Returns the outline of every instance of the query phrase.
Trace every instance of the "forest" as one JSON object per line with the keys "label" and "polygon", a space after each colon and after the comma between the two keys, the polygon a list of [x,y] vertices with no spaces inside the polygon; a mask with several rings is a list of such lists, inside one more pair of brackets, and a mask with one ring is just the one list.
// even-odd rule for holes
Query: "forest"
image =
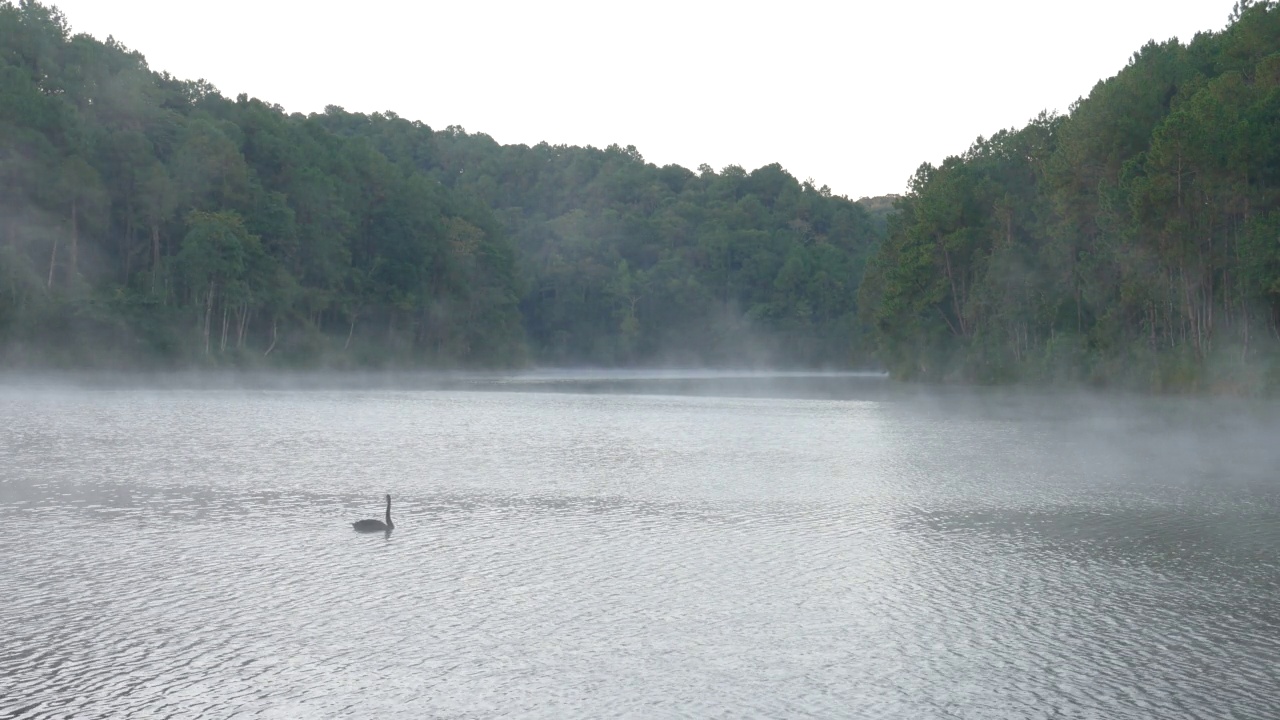
{"label": "forest", "polygon": [[1065,115],[1043,113],[1024,126],[977,139],[964,154],[919,167],[889,220],[888,235],[869,262],[859,289],[859,313],[875,338],[878,356],[896,377],[937,381],[1081,383],[1166,391],[1253,392],[1280,383],[1280,10],[1275,3],[1240,1],[1223,31],[1198,33],[1188,44],[1173,40],[1145,44],[1117,75],[1099,83]]}
{"label": "forest", "polygon": [[0,0],[0,362],[9,367],[255,367],[482,368],[539,365],[887,368],[896,378],[934,382],[1095,384],[1155,390],[1251,391],[1280,386],[1280,8],[1273,2],[1240,0],[1223,30],[1147,44],[1064,114],[1042,112],[1026,125],[979,138],[962,154],[919,166],[902,194],[852,201],[772,164],[759,169],[655,166],[633,146],[501,145],[489,136],[452,126],[439,131],[389,112],[359,115],[335,106],[307,115],[151,70],[139,52],[73,32],[57,8],[29,0]]}
{"label": "forest", "polygon": [[204,81],[186,81],[150,69],[142,55],[115,42],[72,33],[68,19],[55,7],[28,0],[0,2],[0,362],[9,367],[259,367],[480,368],[542,365],[848,366],[874,362],[855,303],[865,263],[883,238],[887,208],[872,211],[772,165],[749,172],[740,167],[688,169],[647,163],[634,147],[502,146],[488,136],[452,126],[438,131],[388,112],[363,115],[332,106],[306,116],[245,95],[230,100]]}

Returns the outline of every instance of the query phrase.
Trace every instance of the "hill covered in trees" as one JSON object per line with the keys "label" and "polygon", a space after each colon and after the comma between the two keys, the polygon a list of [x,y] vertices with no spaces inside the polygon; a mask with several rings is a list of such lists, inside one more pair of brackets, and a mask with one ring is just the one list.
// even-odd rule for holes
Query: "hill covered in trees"
{"label": "hill covered in trees", "polygon": [[1065,116],[1043,114],[1024,127],[978,139],[966,153],[919,169],[889,222],[888,238],[871,261],[859,291],[861,312],[874,331],[881,357],[897,377],[990,382],[1041,380],[1126,384],[1152,389],[1259,388],[1280,381],[1280,8],[1275,3],[1240,0],[1225,31],[1199,34],[1190,42],[1149,43],[1115,76],[1099,84]]}
{"label": "hill covered in trees", "polygon": [[505,146],[455,127],[439,131],[388,113],[357,115],[335,107],[307,117],[250,97],[225,98],[203,81],[184,81],[150,69],[142,56],[113,41],[72,34],[62,13],[37,1],[0,1],[0,363],[49,366],[323,365],[341,367],[472,367],[541,364],[752,363],[843,366],[868,361],[855,302],[863,267],[882,235],[864,208],[772,165],[755,170],[655,167],[631,147]]}
{"label": "hill covered in trees", "polygon": [[878,359],[900,378],[985,382],[1046,381],[1117,383],[1146,388],[1256,388],[1280,384],[1280,9],[1272,2],[1240,2],[1223,31],[1148,45],[1064,115],[1042,114],[1026,126],[978,139],[966,153],[919,168],[905,196],[849,201],[772,165],[757,169],[655,167],[632,147],[508,146],[452,126],[439,132],[389,113],[353,114],[336,107],[308,116],[152,71],[138,52],[72,32],[60,12],[39,2],[0,0],[0,361],[11,366],[186,366],[477,367],[540,364],[856,365]]}

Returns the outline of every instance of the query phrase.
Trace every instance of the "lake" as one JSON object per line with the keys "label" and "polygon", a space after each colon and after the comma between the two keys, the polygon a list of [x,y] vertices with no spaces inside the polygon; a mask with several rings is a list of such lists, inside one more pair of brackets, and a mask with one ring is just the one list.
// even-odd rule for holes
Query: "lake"
{"label": "lake", "polygon": [[[904,387],[872,375],[548,374],[537,376],[460,376],[416,382],[205,383],[188,378],[159,389],[94,382],[6,380],[0,388],[0,717],[437,717],[1280,718],[1280,409],[1270,403]],[[382,517],[385,492],[393,495],[393,533],[355,534],[351,521]]]}

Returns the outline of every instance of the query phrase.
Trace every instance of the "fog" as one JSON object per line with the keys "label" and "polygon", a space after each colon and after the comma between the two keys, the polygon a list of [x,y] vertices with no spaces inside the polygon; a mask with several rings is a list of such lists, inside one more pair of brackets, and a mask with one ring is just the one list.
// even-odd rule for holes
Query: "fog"
{"label": "fog", "polygon": [[[1280,589],[1280,407],[1270,401],[905,384],[874,374],[550,369],[520,373],[8,374],[0,381],[0,568],[11,586],[0,620],[13,629],[0,652],[0,671],[23,691],[0,696],[0,716],[278,713],[305,716],[358,705],[391,717],[462,715],[841,715],[854,708],[885,717],[985,716],[1012,703],[1032,716],[1172,717],[1277,715],[1280,624],[1274,601]],[[350,522],[381,515],[383,493],[393,495],[394,532],[358,535]],[[24,562],[34,542],[40,562]]]}
{"label": "fog", "polygon": [[[885,218],[775,166],[688,169],[647,163],[633,147],[500,146],[487,136],[332,108],[307,117],[155,72],[125,47],[75,36],[44,5],[0,3],[15,108],[0,132],[0,569],[6,584],[0,651],[0,717],[284,716],[521,717],[1280,717],[1280,400],[1270,397],[1277,315],[1223,280],[1226,326],[1244,346],[1172,322],[1176,306],[1153,295],[1123,312],[1091,306],[1095,319],[1129,318],[1129,334],[1089,330],[1076,278],[1052,252],[1024,265],[1016,245],[1032,236],[1065,248],[1056,226],[1029,212],[1039,234],[1016,238],[1012,210],[995,228],[1008,257],[991,265],[988,292],[960,300],[947,247],[979,237],[971,226],[942,239],[930,222],[884,237]],[[351,521],[380,516],[384,494],[394,496],[395,532],[358,537]],[[881,370],[939,381],[1045,379],[1046,386],[903,383]],[[1011,322],[994,331],[964,325],[976,309]],[[1048,142],[1001,149],[1006,161],[1058,146]],[[1160,267],[1141,247],[1121,257],[1134,267]],[[974,243],[969,277],[997,256]],[[1002,191],[965,203],[998,209],[1013,196]],[[937,209],[960,203],[942,180],[938,196]],[[1105,385],[1210,393],[1153,395]],[[1059,301],[1024,314],[1051,289]],[[959,174],[987,193],[982,173]]]}
{"label": "fog", "polygon": [[1186,460],[1185,467],[1220,464],[1223,471],[1269,472],[1280,448],[1273,440],[1280,428],[1280,402],[1269,398],[1194,395],[1158,396],[1123,390],[1071,387],[1007,386],[987,387],[899,382],[878,371],[728,370],[700,367],[624,368],[570,367],[501,371],[231,371],[199,370],[158,372],[66,371],[0,373],[0,393],[11,396],[76,398],[83,393],[250,392],[424,392],[543,393],[581,395],[642,395],[809,400],[877,404],[890,411],[944,418],[951,417],[1018,422],[1040,427],[1064,447],[1079,445],[1082,452],[1098,460],[1149,457],[1155,444]]}

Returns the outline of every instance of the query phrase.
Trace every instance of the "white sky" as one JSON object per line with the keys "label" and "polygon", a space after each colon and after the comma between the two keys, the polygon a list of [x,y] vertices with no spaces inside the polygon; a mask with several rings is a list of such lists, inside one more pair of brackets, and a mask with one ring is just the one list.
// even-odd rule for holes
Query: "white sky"
{"label": "white sky", "polygon": [[505,143],[634,144],[650,163],[756,167],[778,161],[791,173],[855,198],[901,191],[919,163],[963,152],[977,136],[1024,124],[1042,109],[1065,110],[1100,79],[1114,75],[1145,42],[1224,28],[1233,0],[918,0],[914,2],[646,2],[450,2],[227,0],[201,4],[170,0],[45,0],[64,10],[74,31],[115,38],[146,56],[151,67],[188,79],[205,78],[230,98],[242,92],[305,114],[333,104],[358,112],[389,110],[439,129],[455,124]]}

